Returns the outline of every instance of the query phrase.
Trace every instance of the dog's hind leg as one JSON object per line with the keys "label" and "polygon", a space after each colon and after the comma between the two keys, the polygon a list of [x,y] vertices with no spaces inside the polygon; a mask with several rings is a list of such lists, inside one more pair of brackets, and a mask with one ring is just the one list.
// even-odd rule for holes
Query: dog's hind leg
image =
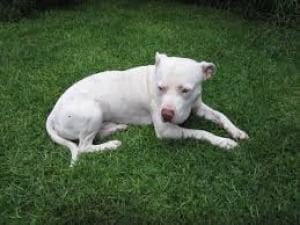
{"label": "dog's hind leg", "polygon": [[117,124],[110,122],[106,122],[102,124],[100,131],[97,135],[98,138],[103,138],[112,134],[118,131],[126,130],[128,126],[125,124]]}
{"label": "dog's hind leg", "polygon": [[73,166],[76,161],[81,153],[87,153],[100,152],[104,151],[113,150],[117,148],[121,145],[121,142],[118,140],[114,140],[108,141],[104,143],[95,145],[94,143],[93,145],[93,141],[97,133],[98,132],[85,133],[84,131],[83,133],[80,137],[79,141],[78,150],[74,155],[72,153],[72,157],[71,166]]}
{"label": "dog's hind leg", "polygon": [[92,144],[95,137],[97,133],[90,133],[90,134],[82,136],[80,139],[79,144],[79,152],[82,153],[98,152],[101,151],[113,150],[120,146],[121,144],[121,142],[117,140],[114,140],[108,141],[104,143],[96,145]]}
{"label": "dog's hind leg", "polygon": [[[103,127],[105,127],[105,124],[101,123],[101,125],[100,129],[95,129],[89,130],[88,128],[95,125],[95,124],[87,124],[87,129],[84,131],[82,131],[79,140],[79,152],[82,153],[98,152],[101,151],[113,150],[120,146],[121,142],[117,140],[108,141],[104,143],[96,145],[92,143],[96,136]],[[126,128],[122,125],[117,125],[111,127],[110,133],[115,131],[117,130],[124,129]],[[90,123],[94,122],[90,121]]]}

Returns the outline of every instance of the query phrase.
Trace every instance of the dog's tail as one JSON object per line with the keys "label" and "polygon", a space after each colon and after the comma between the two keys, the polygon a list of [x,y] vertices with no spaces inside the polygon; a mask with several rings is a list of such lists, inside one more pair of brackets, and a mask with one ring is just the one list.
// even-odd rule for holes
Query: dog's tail
{"label": "dog's tail", "polygon": [[78,157],[79,149],[77,145],[71,141],[68,140],[63,138],[60,136],[58,134],[54,128],[52,124],[52,119],[53,117],[51,112],[47,119],[46,124],[46,128],[47,132],[53,141],[57,143],[67,147],[70,149],[72,158],[71,161],[70,165],[72,168],[72,166],[77,159]]}

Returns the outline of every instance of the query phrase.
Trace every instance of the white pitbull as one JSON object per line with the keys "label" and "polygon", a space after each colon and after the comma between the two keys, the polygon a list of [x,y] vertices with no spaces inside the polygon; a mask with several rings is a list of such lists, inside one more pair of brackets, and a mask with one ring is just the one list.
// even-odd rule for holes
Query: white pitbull
{"label": "white pitbull", "polygon": [[192,111],[198,115],[221,125],[234,139],[247,139],[248,135],[237,127],[223,114],[212,109],[201,101],[201,82],[208,79],[215,73],[215,65],[204,61],[198,62],[188,58],[170,57],[164,54],[155,53],[155,65],[141,66],[123,71],[110,71],[94,74],[74,84],[60,97],[49,116],[46,123],[46,129],[53,141],[69,148],[72,156],[71,165],[76,161],[80,153],[112,150],[121,145],[121,141],[115,140],[96,145],[92,143],[96,136],[104,137],[117,131],[126,129],[128,124],[153,124],[157,138],[193,138],[207,141],[212,144],[225,149],[231,149],[238,145],[232,139],[220,137],[206,131],[183,128],[178,125],[184,122],[189,116]]}

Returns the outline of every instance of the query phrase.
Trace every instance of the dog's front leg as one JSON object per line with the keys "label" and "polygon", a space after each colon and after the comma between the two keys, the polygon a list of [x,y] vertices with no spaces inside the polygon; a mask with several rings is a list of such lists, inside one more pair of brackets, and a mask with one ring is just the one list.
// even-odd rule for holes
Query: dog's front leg
{"label": "dog's front leg", "polygon": [[208,120],[212,121],[218,124],[226,130],[233,138],[238,139],[247,139],[249,138],[246,132],[243,131],[238,128],[222,113],[215,110],[211,108],[202,102],[200,101],[196,103],[195,110],[197,116],[203,117]]}
{"label": "dog's front leg", "polygon": [[164,123],[159,116],[154,115],[153,118],[153,122],[157,138],[168,138],[172,139],[187,138],[192,138],[206,141],[212,144],[225,149],[231,149],[237,146],[236,142],[228,138],[225,138],[217,136],[209,132],[202,130],[197,130],[184,128],[172,123]]}

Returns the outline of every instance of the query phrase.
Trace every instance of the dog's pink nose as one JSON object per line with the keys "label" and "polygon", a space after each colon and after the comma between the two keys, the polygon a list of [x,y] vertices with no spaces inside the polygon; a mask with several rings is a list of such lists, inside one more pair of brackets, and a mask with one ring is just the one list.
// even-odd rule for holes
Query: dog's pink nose
{"label": "dog's pink nose", "polygon": [[167,108],[163,108],[161,111],[161,115],[163,119],[164,122],[171,122],[175,114],[174,110]]}

